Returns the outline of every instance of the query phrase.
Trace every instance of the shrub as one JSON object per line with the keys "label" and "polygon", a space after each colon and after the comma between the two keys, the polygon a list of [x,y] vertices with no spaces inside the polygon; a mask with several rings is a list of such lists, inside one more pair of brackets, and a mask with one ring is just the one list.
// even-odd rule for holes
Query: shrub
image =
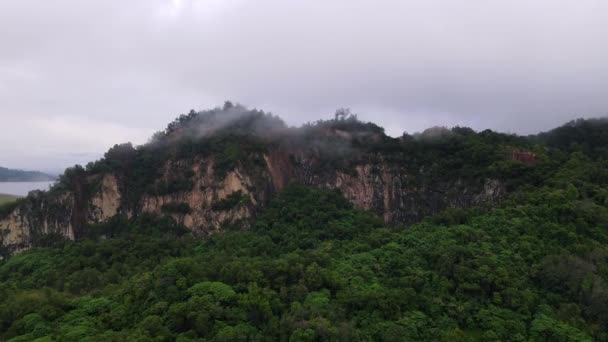
{"label": "shrub", "polygon": [[215,202],[211,204],[211,209],[217,211],[222,211],[229,210],[241,204],[245,204],[248,199],[248,197],[239,190],[239,191],[234,192],[229,195],[225,198],[221,200]]}
{"label": "shrub", "polygon": [[168,203],[164,204],[161,206],[161,210],[163,213],[172,214],[188,214],[191,212],[191,208],[188,203],[182,202],[180,203]]}

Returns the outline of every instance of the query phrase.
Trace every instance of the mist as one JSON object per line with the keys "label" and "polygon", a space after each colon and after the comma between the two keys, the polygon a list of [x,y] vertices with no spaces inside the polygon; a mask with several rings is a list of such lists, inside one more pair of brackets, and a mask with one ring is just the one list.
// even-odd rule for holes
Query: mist
{"label": "mist", "polygon": [[404,132],[420,132],[432,126],[464,126],[523,134],[543,132],[575,118],[604,116],[608,111],[608,63],[608,2],[597,0],[563,1],[515,1],[427,0],[423,1],[355,0],[290,2],[271,0],[251,2],[239,0],[182,0],[88,1],[64,0],[45,2],[8,0],[0,2],[0,118],[7,129],[0,136],[0,165],[13,168],[55,170],[96,159],[113,144],[129,141],[140,145],[180,114],[191,109],[210,108],[228,99],[280,116],[289,127],[312,121],[332,118],[336,108],[349,107],[364,121],[372,121],[385,128],[387,134],[398,137]]}

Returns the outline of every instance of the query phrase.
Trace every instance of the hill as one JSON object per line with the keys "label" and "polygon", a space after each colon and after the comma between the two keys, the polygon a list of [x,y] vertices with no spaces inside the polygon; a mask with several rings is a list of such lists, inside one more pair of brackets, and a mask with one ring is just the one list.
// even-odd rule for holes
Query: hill
{"label": "hill", "polygon": [[294,183],[339,190],[358,208],[372,211],[391,224],[411,224],[449,207],[466,207],[474,205],[492,205],[529,178],[533,180],[541,169],[512,159],[512,150],[534,151],[543,166],[552,162],[542,148],[525,138],[488,131],[476,132],[458,127],[453,129],[453,134],[434,139],[427,135],[392,138],[385,135],[383,129],[374,124],[362,122],[345,111],[339,112],[335,119],[315,122],[299,128],[289,128],[279,119],[269,114],[228,103],[220,108],[180,116],[164,130],[154,135],[148,144],[135,147],[128,143],[114,146],[99,161],[67,169],[53,189],[46,193],[36,193],[19,203],[18,215],[0,216],[0,229],[9,227],[13,233],[3,238],[3,245],[18,250],[35,244],[38,228],[46,227],[42,234],[54,232],[73,238],[85,236],[88,225],[104,221],[117,215],[133,217],[146,213],[171,216],[200,236],[206,236],[222,230],[224,226],[249,224],[274,195],[290,183]]}
{"label": "hill", "polygon": [[307,341],[364,340],[401,341],[608,341],[608,162],[603,153],[605,120],[579,120],[537,136],[523,137],[460,127],[431,129],[419,134],[390,138],[380,128],[339,110],[335,118],[291,129],[269,114],[229,104],[223,107],[181,116],[143,146],[115,145],[100,161],[68,169],[50,192],[38,192],[0,209],[3,259],[0,268],[0,340],[77,340],[242,341],[272,340]]}
{"label": "hill", "polygon": [[55,177],[41,172],[35,171],[27,171],[11,169],[0,167],[0,182],[28,182],[47,181],[51,181],[55,180]]}

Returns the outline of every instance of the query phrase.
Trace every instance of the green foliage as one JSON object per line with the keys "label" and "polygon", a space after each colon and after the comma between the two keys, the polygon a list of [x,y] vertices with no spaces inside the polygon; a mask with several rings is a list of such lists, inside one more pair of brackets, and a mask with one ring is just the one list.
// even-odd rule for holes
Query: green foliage
{"label": "green foliage", "polygon": [[4,203],[0,204],[0,219],[6,217],[18,207],[25,200],[21,199],[16,199],[8,201],[7,200],[5,196],[4,201]]}
{"label": "green foliage", "polygon": [[597,181],[601,168],[593,171],[594,162],[572,156],[579,165],[572,174],[573,165],[566,163],[543,186],[518,192],[501,207],[490,210],[453,210],[406,229],[382,228],[382,222],[371,214],[356,210],[338,193],[291,185],[268,205],[250,230],[218,232],[205,241],[193,240],[170,220],[144,217],[136,221],[116,220],[94,228],[96,238],[23,252],[0,264],[0,295],[8,299],[0,304],[0,328],[3,338],[72,340],[93,339],[129,339],[135,336],[158,340],[257,340],[262,338],[293,341],[346,340],[499,341],[547,340],[568,341],[606,340],[608,293],[607,281],[608,257],[608,210],[603,203],[605,183]]}
{"label": "green foliage", "polygon": [[580,119],[574,120],[562,126],[545,133],[541,133],[533,138],[543,142],[552,147],[569,152],[582,152],[593,158],[608,158],[608,117],[594,119]]}
{"label": "green foliage", "polygon": [[240,166],[252,172],[261,166],[265,166],[262,156],[268,145],[261,139],[254,136],[238,135],[233,132],[210,137],[203,142],[206,153],[214,158],[214,164],[213,164],[215,176],[221,178],[225,176],[229,172]]}
{"label": "green foliage", "polygon": [[174,214],[189,214],[192,210],[188,203],[182,203],[184,202],[180,203],[168,203],[164,204],[161,206],[161,210],[163,213]]}
{"label": "green foliage", "polygon": [[[412,135],[405,134],[399,139],[387,138],[359,146],[365,151],[380,155],[382,160],[390,161],[406,169],[412,177],[415,186],[426,180],[430,180],[434,182],[457,179],[466,180],[472,184],[476,180],[487,178],[500,179],[511,189],[526,184],[534,184],[539,182],[538,178],[545,174],[547,159],[543,150],[535,145],[533,140],[513,135],[503,134],[487,130],[477,133],[467,127],[457,127],[451,129],[436,127],[420,134]],[[511,160],[511,153],[514,149],[521,149],[534,151],[538,156],[539,162],[533,167]]]}
{"label": "green foliage", "polygon": [[231,142],[228,143],[217,157],[214,166],[215,170],[218,174],[223,175],[235,168],[238,164],[240,160],[242,160],[244,156],[241,147],[237,143]]}
{"label": "green foliage", "polygon": [[237,206],[248,202],[249,198],[248,196],[244,194],[240,190],[230,194],[225,198],[221,200],[216,201],[211,204],[211,209],[217,211],[222,211],[229,210]]}

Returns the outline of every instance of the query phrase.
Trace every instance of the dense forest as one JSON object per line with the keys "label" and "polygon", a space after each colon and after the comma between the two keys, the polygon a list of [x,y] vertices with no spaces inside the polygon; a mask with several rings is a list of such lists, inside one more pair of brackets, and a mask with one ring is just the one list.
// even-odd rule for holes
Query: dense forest
{"label": "dense forest", "polygon": [[41,172],[35,171],[27,171],[11,169],[0,167],[0,182],[26,182],[47,181],[51,181],[55,180],[55,177]]}
{"label": "dense forest", "polygon": [[[608,138],[606,120],[581,120],[536,136],[520,137],[458,127],[449,130],[441,128],[367,145],[370,133],[353,142],[377,154],[399,149],[398,161],[441,177],[446,172],[477,177],[491,173],[508,184],[509,194],[498,205],[448,209],[410,225],[388,225],[373,213],[356,209],[339,192],[292,184],[271,199],[248,228],[233,225],[202,240],[169,216],[141,215],[131,219],[120,217],[89,227],[83,237],[73,242],[51,234],[40,239],[37,247],[0,260],[0,340],[15,341],[386,341],[608,341]],[[169,191],[160,187],[148,188],[145,162],[155,163],[154,155],[120,144],[101,161],[86,166],[90,170],[130,168],[137,193],[145,191]],[[188,154],[217,149],[225,156],[220,171],[252,154],[230,144],[235,141],[224,137],[193,146],[191,138],[170,153]],[[358,126],[360,131],[379,133],[382,128],[350,118],[313,123],[306,129],[313,132],[329,125]],[[149,144],[165,144],[182,123],[201,118],[193,114],[181,117]],[[244,200],[239,193],[215,204],[220,211]],[[79,168],[70,170],[57,187],[66,186],[71,173],[84,172]],[[186,212],[192,208],[168,206],[166,212]],[[349,167],[333,156],[331,167]],[[266,131],[283,125],[273,118],[272,125],[260,128]],[[512,158],[504,156],[508,146],[517,146]],[[245,147],[255,152],[259,145],[249,143]],[[133,160],[141,160],[141,169],[132,166]],[[299,138],[306,143],[308,130]]]}

